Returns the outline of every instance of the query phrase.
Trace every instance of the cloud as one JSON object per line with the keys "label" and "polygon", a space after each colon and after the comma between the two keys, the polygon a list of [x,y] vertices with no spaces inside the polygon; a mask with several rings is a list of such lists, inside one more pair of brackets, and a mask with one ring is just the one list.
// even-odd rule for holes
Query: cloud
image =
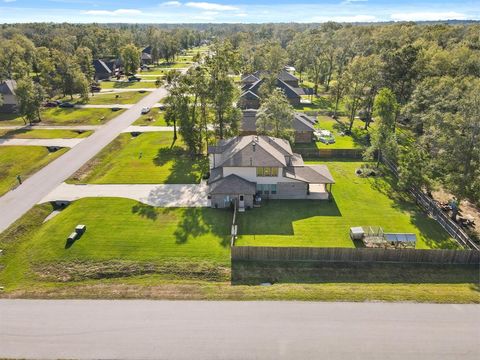
{"label": "cloud", "polygon": [[330,21],[342,23],[346,23],[367,22],[374,22],[379,20],[374,16],[372,15],[353,15],[351,16],[318,16],[311,19],[312,22],[326,22]]}
{"label": "cloud", "polygon": [[466,14],[450,11],[452,12],[419,12],[401,13],[397,13],[391,14],[391,19],[395,21],[425,21],[448,20],[464,20],[468,18]]}
{"label": "cloud", "polygon": [[187,2],[185,5],[188,7],[196,8],[209,11],[234,11],[239,10],[239,8],[234,6],[214,3],[204,2]]}
{"label": "cloud", "polygon": [[355,3],[358,2],[366,2],[369,0],[345,0],[341,2],[342,5]]}
{"label": "cloud", "polygon": [[160,5],[165,6],[167,6],[178,7],[182,5],[182,3],[178,1],[166,1],[168,2],[164,2]]}
{"label": "cloud", "polygon": [[90,10],[84,11],[84,14],[98,16],[114,16],[133,15],[137,15],[142,14],[142,11],[137,9],[118,9],[116,10]]}

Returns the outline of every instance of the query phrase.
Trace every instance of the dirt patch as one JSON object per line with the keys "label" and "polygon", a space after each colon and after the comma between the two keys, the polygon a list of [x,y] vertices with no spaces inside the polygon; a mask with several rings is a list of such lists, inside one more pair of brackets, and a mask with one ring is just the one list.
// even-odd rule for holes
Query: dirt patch
{"label": "dirt patch", "polygon": [[[471,202],[467,200],[462,200],[460,203],[460,207],[461,215],[465,217],[465,215],[473,217],[475,222],[475,226],[473,229],[473,231],[479,239],[480,237],[480,208]],[[439,190],[432,193],[434,199],[441,202],[449,202],[454,196],[443,190]]]}
{"label": "dirt patch", "polygon": [[81,182],[85,179],[88,178],[89,175],[95,167],[101,163],[101,159],[99,158],[94,158],[86,163],[72,175],[71,180],[79,182]]}
{"label": "dirt patch", "polygon": [[34,272],[41,280],[63,282],[81,281],[86,280],[98,279],[121,278],[151,274],[165,275],[173,279],[182,279],[216,281],[228,281],[230,277],[230,268],[220,266],[209,263],[178,262],[150,263],[135,262],[113,261],[100,262],[82,261],[75,261],[73,262],[66,262],[39,264],[34,266]]}

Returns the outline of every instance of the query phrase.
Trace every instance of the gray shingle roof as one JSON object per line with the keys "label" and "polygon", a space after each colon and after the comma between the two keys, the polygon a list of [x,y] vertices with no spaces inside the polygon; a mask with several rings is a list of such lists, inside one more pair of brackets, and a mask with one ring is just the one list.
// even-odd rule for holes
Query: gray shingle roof
{"label": "gray shingle roof", "polygon": [[109,74],[112,72],[110,68],[108,67],[104,61],[99,59],[95,59],[94,61],[93,59],[93,66],[96,74]]}
{"label": "gray shingle roof", "polygon": [[298,81],[299,79],[297,77],[285,70],[281,70],[278,76],[279,79],[283,81]]}
{"label": "gray shingle roof", "polygon": [[264,166],[279,167],[283,167],[287,165],[287,159],[293,155],[289,142],[285,140],[266,136],[248,135],[250,136],[240,136],[230,139],[226,142],[213,147],[209,148],[209,153],[221,154],[221,159],[216,163],[216,167],[224,166],[231,167],[260,167]]}
{"label": "gray shingle roof", "polygon": [[290,178],[301,181],[309,183],[318,184],[331,184],[335,183],[334,179],[326,165],[309,165],[307,166],[303,166],[287,167],[284,172],[284,176]]}
{"label": "gray shingle roof", "polygon": [[236,175],[232,174],[211,183],[210,182],[209,194],[212,195],[218,194],[241,195],[254,195],[256,192],[256,184],[252,182],[246,180]]}
{"label": "gray shingle roof", "polygon": [[4,82],[0,83],[0,94],[7,95],[15,95],[15,92],[17,85],[15,80],[5,80]]}

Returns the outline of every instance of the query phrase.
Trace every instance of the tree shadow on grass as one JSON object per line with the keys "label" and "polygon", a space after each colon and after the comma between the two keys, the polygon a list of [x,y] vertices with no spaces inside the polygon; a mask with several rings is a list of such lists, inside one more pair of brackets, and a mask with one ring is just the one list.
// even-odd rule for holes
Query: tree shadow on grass
{"label": "tree shadow on grass", "polygon": [[[210,234],[221,239],[220,246],[227,247],[230,243],[229,233],[233,214],[227,210],[223,210],[207,208],[186,208],[182,213],[181,218],[178,223],[177,228],[174,233],[177,244],[183,244],[194,238]],[[164,210],[167,214],[169,209]]]}
{"label": "tree shadow on grass", "polygon": [[155,207],[145,204],[142,203],[138,203],[132,207],[132,213],[136,214],[142,217],[155,221],[158,217],[157,211]]}
{"label": "tree shadow on grass", "polygon": [[422,240],[429,248],[436,249],[449,249],[458,248],[457,242],[451,239],[449,235],[438,223],[435,219],[431,218],[419,207],[415,203],[414,199],[406,192],[399,188],[397,181],[391,172],[383,167],[383,176],[378,178],[373,178],[371,182],[372,188],[386,196],[393,201],[392,207],[401,211],[409,214],[411,223],[419,230]]}
{"label": "tree shadow on grass", "polygon": [[202,175],[208,171],[208,158],[204,157],[191,157],[182,147],[175,145],[170,148],[164,147],[160,148],[156,156],[153,160],[154,164],[158,166],[163,166],[171,161],[172,163],[169,174],[164,183],[181,184],[185,184],[198,183]]}
{"label": "tree shadow on grass", "polygon": [[478,273],[476,265],[430,264],[366,262],[333,262],[311,261],[261,261],[233,260],[232,265],[232,285],[249,284],[258,284],[267,282],[274,283],[357,283],[412,284],[456,284],[471,283],[473,290],[478,291]]}
{"label": "tree shadow on grass", "polygon": [[341,213],[336,203],[335,198],[331,201],[307,200],[270,200],[266,203],[262,204],[262,207],[251,210],[238,217],[238,230],[240,235],[294,235],[293,222],[317,216],[341,216]]}

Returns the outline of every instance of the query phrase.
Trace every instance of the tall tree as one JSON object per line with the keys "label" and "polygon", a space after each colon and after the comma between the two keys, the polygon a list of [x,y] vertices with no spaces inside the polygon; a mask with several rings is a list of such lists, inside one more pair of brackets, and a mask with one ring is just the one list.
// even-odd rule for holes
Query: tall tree
{"label": "tall tree", "polygon": [[29,76],[18,81],[17,86],[16,93],[19,103],[19,111],[24,120],[26,124],[27,120],[31,125],[35,120],[41,121],[40,110],[41,105],[44,100],[46,95],[44,90],[40,84],[34,82]]}
{"label": "tall tree", "polygon": [[124,70],[126,74],[135,74],[140,66],[140,62],[141,56],[140,50],[133,44],[129,44],[121,48],[120,53],[121,59],[123,64]]}
{"label": "tall tree", "polygon": [[294,132],[293,130],[294,110],[282,90],[278,89],[273,89],[273,92],[263,100],[260,108],[257,113],[257,133],[286,139],[293,142],[293,136]]}
{"label": "tall tree", "polygon": [[389,88],[384,88],[380,90],[375,98],[374,105],[374,112],[377,119],[377,126],[373,132],[371,145],[366,154],[372,154],[377,151],[377,166],[382,156],[384,156],[391,161],[396,161],[396,156],[397,146],[395,134],[395,119],[398,106],[395,95]]}

